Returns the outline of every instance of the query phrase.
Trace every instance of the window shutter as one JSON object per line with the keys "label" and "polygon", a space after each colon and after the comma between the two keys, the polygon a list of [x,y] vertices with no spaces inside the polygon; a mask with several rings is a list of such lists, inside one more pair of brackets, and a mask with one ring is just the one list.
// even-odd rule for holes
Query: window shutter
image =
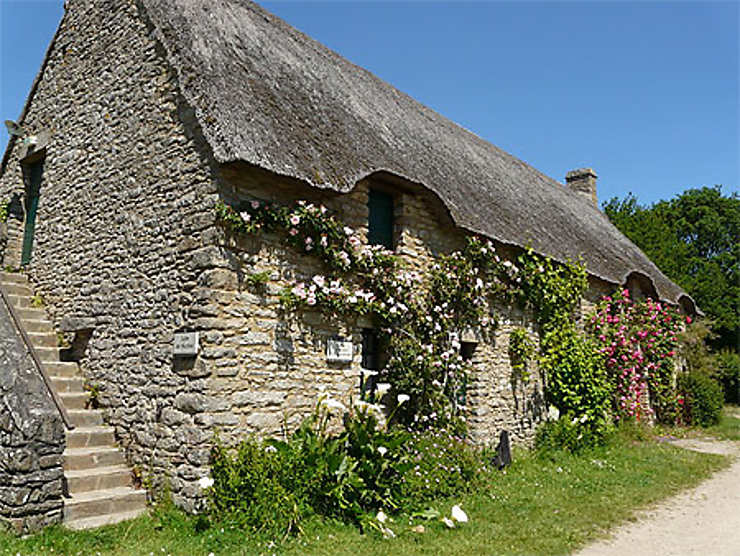
{"label": "window shutter", "polygon": [[368,243],[375,245],[381,245],[389,249],[393,250],[394,220],[394,201],[391,195],[375,190],[370,190],[368,198],[369,217],[368,228]]}

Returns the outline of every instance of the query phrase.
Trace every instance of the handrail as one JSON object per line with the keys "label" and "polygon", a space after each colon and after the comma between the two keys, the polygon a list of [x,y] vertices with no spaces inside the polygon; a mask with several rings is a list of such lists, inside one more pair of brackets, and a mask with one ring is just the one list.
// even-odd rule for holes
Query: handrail
{"label": "handrail", "polygon": [[75,428],[71,422],[69,416],[50,379],[24,328],[21,324],[20,320],[6,293],[1,283],[0,285],[0,296],[3,300],[14,323],[21,336],[29,354],[30,354],[42,378],[44,383],[54,402],[61,416],[65,426],[69,431]]}

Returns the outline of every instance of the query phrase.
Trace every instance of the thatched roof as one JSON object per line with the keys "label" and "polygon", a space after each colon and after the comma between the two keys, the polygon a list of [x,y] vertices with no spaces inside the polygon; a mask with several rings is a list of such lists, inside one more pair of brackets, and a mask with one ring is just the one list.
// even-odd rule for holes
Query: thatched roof
{"label": "thatched roof", "polygon": [[503,242],[520,246],[531,245],[535,250],[561,260],[582,256],[592,274],[620,285],[632,271],[650,277],[660,297],[675,303],[686,294],[672,282],[593,205],[551,178],[426,107],[369,72],[353,64],[248,0],[142,0],[145,12],[179,79],[182,94],[194,109],[205,136],[218,162],[244,161],[282,175],[297,178],[317,187],[348,192],[360,179],[382,170],[424,185],[440,197],[458,226]]}

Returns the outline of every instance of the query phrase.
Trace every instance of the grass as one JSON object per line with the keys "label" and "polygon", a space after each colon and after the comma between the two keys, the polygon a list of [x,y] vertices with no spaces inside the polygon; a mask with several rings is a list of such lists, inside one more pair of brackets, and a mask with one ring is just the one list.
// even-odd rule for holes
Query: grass
{"label": "grass", "polygon": [[737,406],[725,406],[722,416],[718,424],[703,430],[706,434],[726,440],[740,441],[740,408]]}
{"label": "grass", "polygon": [[[364,536],[353,526],[313,518],[304,523],[304,535],[286,540],[259,538],[219,524],[208,525],[204,519],[186,515],[166,504],[154,508],[150,515],[122,524],[85,532],[70,532],[56,526],[25,540],[0,533],[0,555],[147,555],[151,553],[158,555],[291,554],[341,555],[432,554],[476,555],[483,554],[564,554],[604,534],[607,529],[634,516],[636,510],[699,482],[731,461],[726,457],[692,452],[664,444],[622,436],[607,446],[578,456],[559,454],[545,457],[530,453],[519,454],[507,472],[495,474],[485,489],[453,500],[440,500],[433,506],[447,516],[453,503],[460,503],[471,521],[450,531],[440,522],[397,516],[390,526],[398,538],[385,540],[373,532]],[[411,526],[424,524],[425,533],[412,532]]]}

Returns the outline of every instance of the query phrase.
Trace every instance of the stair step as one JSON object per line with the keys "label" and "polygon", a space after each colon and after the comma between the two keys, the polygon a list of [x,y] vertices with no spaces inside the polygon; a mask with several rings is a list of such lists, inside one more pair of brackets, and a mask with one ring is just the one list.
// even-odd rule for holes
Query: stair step
{"label": "stair step", "polygon": [[55,363],[60,361],[59,356],[59,351],[57,347],[38,347],[34,346],[34,349],[38,355],[42,363]]}
{"label": "stair step", "polygon": [[17,295],[9,294],[7,297],[14,308],[41,308],[32,306],[32,300],[31,296],[23,295]]}
{"label": "stair step", "polygon": [[131,471],[124,465],[119,465],[115,466],[107,466],[88,469],[72,470],[65,472],[65,476],[67,483],[69,493],[73,496],[78,493],[87,492],[97,490],[104,490],[127,486],[131,486],[132,480]]}
{"label": "stair step", "polygon": [[21,273],[0,272],[0,281],[3,285],[8,284],[28,284],[28,280],[26,275]]}
{"label": "stair step", "polygon": [[90,393],[82,391],[83,392],[59,392],[59,396],[63,403],[66,409],[87,409],[87,405],[90,399]]}
{"label": "stair step", "polygon": [[30,332],[27,329],[27,332],[32,344],[35,348],[42,347],[49,347],[58,348],[58,340],[56,335],[52,333],[48,333]]}
{"label": "stair step", "polygon": [[67,444],[68,448],[103,447],[111,447],[115,445],[114,431],[113,427],[103,426],[95,426],[93,427],[80,427],[67,431]]}
{"label": "stair step", "polygon": [[63,362],[58,361],[54,362],[44,362],[44,368],[51,377],[72,377],[79,376],[79,369],[77,363],[73,362]]}
{"label": "stair step", "polygon": [[14,306],[15,310],[19,317],[23,320],[43,320],[47,318],[46,312],[41,308],[35,308],[25,307],[19,308]]}
{"label": "stair step", "polygon": [[64,523],[93,517],[140,510],[146,510],[146,490],[135,490],[130,487],[119,487],[111,489],[100,490],[78,493],[65,500],[64,509]]}
{"label": "stair step", "polygon": [[31,289],[27,284],[15,283],[7,283],[3,281],[2,286],[6,294],[13,296],[19,296],[32,297],[33,293]]}
{"label": "stair step", "polygon": [[124,464],[125,460],[122,453],[118,448],[111,446],[91,448],[67,448],[64,453],[64,466],[65,472],[84,469],[88,469],[101,466],[111,466]]}
{"label": "stair step", "polygon": [[56,376],[51,376],[50,374],[52,382],[58,393],[85,393],[84,387],[84,379],[78,376],[74,377]]}
{"label": "stair step", "polygon": [[77,427],[86,427],[103,426],[103,416],[101,410],[93,409],[73,409],[68,411],[68,414],[73,425]]}
{"label": "stair step", "polygon": [[29,333],[48,333],[53,334],[54,330],[51,321],[44,319],[37,319],[39,320],[21,318],[23,328]]}
{"label": "stair step", "polygon": [[104,526],[118,523],[136,518],[145,513],[146,508],[136,510],[103,515],[69,521],[64,524],[67,529],[78,530],[92,529]]}

